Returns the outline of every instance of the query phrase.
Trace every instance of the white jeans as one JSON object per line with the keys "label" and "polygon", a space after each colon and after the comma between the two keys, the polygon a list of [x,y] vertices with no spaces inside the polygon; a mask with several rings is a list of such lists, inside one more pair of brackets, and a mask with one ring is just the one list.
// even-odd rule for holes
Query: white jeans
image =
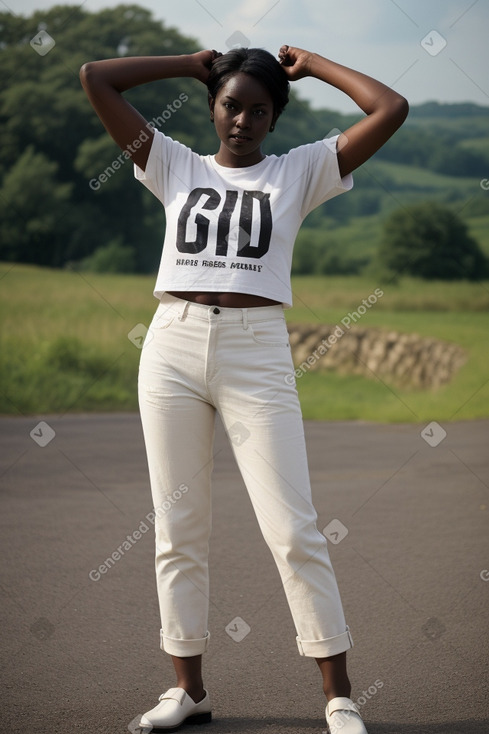
{"label": "white jeans", "polygon": [[306,656],[325,657],[341,653],[352,646],[325,537],[316,528],[317,515],[312,503],[301,410],[295,386],[284,378],[294,372],[282,306],[271,306],[245,309],[216,307],[193,303],[165,294],[157,309],[142,349],[139,376],[139,399],[156,519],[156,577],[161,616],[161,648],[170,654],[185,657],[201,654],[208,648],[208,605],[209,599],[208,552],[211,523],[211,475],[215,412],[220,414],[262,532],[278,568],[296,628],[299,652]]}

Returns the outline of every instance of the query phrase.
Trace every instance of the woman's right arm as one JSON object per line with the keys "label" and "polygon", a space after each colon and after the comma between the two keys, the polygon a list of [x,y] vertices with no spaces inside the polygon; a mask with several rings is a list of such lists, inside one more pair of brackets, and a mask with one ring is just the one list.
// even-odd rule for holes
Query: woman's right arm
{"label": "woman's right arm", "polygon": [[107,131],[120,147],[128,152],[134,162],[144,171],[151,147],[154,132],[145,119],[122,95],[124,91],[139,85],[158,80],[179,77],[193,77],[205,83],[216,52],[207,50],[188,55],[152,57],[136,57],[120,58],[89,62],[83,65],[80,71],[80,80],[89,100]]}

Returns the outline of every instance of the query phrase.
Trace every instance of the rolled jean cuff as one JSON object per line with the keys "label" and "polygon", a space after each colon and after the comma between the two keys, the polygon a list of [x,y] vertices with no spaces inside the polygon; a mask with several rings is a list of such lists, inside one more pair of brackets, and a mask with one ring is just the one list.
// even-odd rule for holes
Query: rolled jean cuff
{"label": "rolled jean cuff", "polygon": [[318,658],[329,657],[344,652],[353,647],[353,642],[348,625],[345,632],[337,636],[332,637],[320,640],[300,640],[299,636],[296,639],[299,652],[303,656]]}
{"label": "rolled jean cuff", "polygon": [[207,650],[209,642],[210,635],[209,631],[204,638],[192,639],[179,639],[166,636],[162,630],[160,630],[160,648],[171,655],[174,655],[180,657],[189,657],[202,654]]}

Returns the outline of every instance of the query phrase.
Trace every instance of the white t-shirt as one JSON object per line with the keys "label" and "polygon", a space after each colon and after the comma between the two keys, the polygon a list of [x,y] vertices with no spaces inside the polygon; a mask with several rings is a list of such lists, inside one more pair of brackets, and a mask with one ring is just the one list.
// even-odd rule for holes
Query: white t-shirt
{"label": "white t-shirt", "polygon": [[293,246],[301,223],[308,213],[327,200],[352,188],[353,180],[351,174],[341,179],[338,166],[335,137],[300,146],[280,156],[270,155],[257,164],[241,168],[224,167],[216,163],[214,155],[201,156],[186,146],[156,130],[145,171],[134,165],[134,175],[164,204],[166,216],[166,232],[154,294],[159,299],[165,291],[189,291],[234,292],[258,295],[281,302],[286,309],[292,305],[290,278]]}

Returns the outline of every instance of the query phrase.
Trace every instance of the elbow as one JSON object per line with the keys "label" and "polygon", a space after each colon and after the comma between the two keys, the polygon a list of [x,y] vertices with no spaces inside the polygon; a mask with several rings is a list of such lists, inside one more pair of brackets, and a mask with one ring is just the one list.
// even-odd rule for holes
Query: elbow
{"label": "elbow", "polygon": [[382,113],[385,122],[392,131],[391,134],[403,124],[409,112],[409,103],[404,97],[392,91],[384,101]]}
{"label": "elbow", "polygon": [[393,112],[397,121],[398,121],[399,126],[403,124],[408,115],[409,111],[409,104],[406,98],[400,95],[396,95],[396,99],[393,105]]}
{"label": "elbow", "polygon": [[85,87],[86,86],[87,78],[89,71],[90,66],[90,62],[83,64],[81,68],[80,67],[79,75],[80,81],[83,87]]}
{"label": "elbow", "polygon": [[81,83],[84,88],[87,88],[92,80],[93,76],[94,66],[94,62],[87,62],[82,65],[79,72],[79,76]]}

